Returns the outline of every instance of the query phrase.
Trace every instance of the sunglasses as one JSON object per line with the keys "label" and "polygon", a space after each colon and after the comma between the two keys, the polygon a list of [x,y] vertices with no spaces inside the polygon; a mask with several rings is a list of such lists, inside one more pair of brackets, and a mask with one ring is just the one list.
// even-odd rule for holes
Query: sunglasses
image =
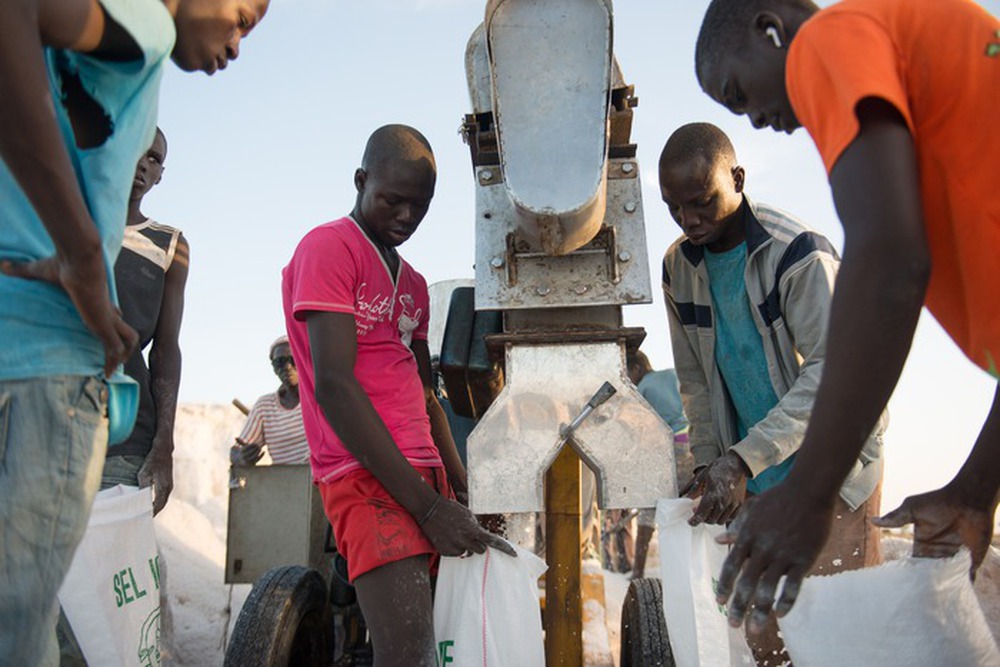
{"label": "sunglasses", "polygon": [[276,357],[271,360],[272,366],[275,370],[279,370],[283,368],[288,364],[290,364],[294,367],[295,364],[292,356],[285,355]]}

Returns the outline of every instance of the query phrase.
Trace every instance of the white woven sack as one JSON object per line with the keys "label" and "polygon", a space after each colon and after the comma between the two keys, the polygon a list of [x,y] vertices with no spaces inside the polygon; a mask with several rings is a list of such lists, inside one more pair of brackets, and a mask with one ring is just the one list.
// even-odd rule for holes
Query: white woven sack
{"label": "white woven sack", "polygon": [[694,503],[689,498],[661,499],[657,504],[656,518],[659,541],[664,614],[672,653],[677,667],[741,667],[754,665],[753,657],[741,629],[729,627],[725,607],[716,603],[715,596],[718,575],[728,549],[714,540],[724,529],[720,526],[702,524],[692,528],[687,522],[693,513]]}
{"label": "white woven sack", "polygon": [[463,558],[445,557],[441,559],[434,601],[434,621],[439,665],[450,665],[454,667],[545,667],[544,647],[537,582],[546,569],[546,563],[529,551],[514,545],[518,555],[514,558],[494,549],[488,549],[486,553]]}
{"label": "white woven sack", "polygon": [[994,667],[1000,665],[1000,656],[969,578],[970,554],[963,548],[956,556],[948,559],[908,558],[888,562],[876,567],[806,578],[793,608],[779,622],[787,650],[796,667],[840,667],[844,665],[867,665],[912,667],[973,666]]}
{"label": "white woven sack", "polygon": [[59,594],[59,600],[88,664],[103,667],[160,665],[159,645],[160,623],[159,564],[152,515],[152,489],[119,486],[97,493],[85,535],[77,550]]}

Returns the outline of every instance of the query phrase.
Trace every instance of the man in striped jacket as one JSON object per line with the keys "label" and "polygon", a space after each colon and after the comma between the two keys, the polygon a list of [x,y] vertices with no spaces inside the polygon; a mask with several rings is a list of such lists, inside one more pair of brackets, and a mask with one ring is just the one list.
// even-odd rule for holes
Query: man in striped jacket
{"label": "man in striped jacket", "polygon": [[[804,437],[823,367],[828,314],[840,257],[827,239],[781,211],[752,202],[744,195],[745,173],[726,134],[708,122],[683,125],[668,140],[660,157],[659,172],[662,199],[685,234],[664,255],[663,284],[675,363],[690,429],[696,476],[685,492],[702,499],[689,523],[728,523],[734,519],[748,495],[756,495],[779,483],[787,474]],[[882,470],[881,437],[886,421],[884,414],[840,491],[836,513],[840,517],[813,571],[823,574],[875,564],[881,561],[878,532],[866,519],[878,515]],[[781,664],[782,647],[772,615],[762,634],[750,641],[759,664]]]}

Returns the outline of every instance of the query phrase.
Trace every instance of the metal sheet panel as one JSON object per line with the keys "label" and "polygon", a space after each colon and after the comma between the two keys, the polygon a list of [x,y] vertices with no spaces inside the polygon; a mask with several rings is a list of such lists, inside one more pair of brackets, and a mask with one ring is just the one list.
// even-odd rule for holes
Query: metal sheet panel
{"label": "metal sheet panel", "polygon": [[600,228],[604,215],[609,102],[612,64],[611,43],[612,11],[605,0],[493,0],[487,7],[485,23],[495,120],[505,186],[520,234],[548,254],[563,255],[589,242]]}
{"label": "metal sheet panel", "polygon": [[285,565],[304,565],[323,570],[323,542],[327,521],[317,487],[313,484],[309,465],[274,465],[236,469],[236,488],[231,488],[229,496],[225,583],[253,583],[270,568]]}
{"label": "metal sheet panel", "polygon": [[470,503],[474,513],[543,511],[544,505],[542,479],[561,447],[560,426],[570,423],[604,381],[611,381],[618,393],[597,409],[578,428],[570,444],[597,476],[599,505],[604,508],[653,507],[658,498],[676,496],[677,486],[672,432],[627,379],[622,344],[609,342],[588,344],[510,346],[507,351],[507,385],[468,439]]}
{"label": "metal sheet panel", "polygon": [[495,167],[481,167],[476,169],[476,308],[480,310],[498,310],[652,303],[652,294],[638,165],[634,159],[615,159],[608,162],[607,201],[603,228],[613,231],[611,247],[598,236],[605,248],[596,248],[591,244],[564,256],[549,256],[538,246],[533,247],[527,239],[518,239],[516,215]]}

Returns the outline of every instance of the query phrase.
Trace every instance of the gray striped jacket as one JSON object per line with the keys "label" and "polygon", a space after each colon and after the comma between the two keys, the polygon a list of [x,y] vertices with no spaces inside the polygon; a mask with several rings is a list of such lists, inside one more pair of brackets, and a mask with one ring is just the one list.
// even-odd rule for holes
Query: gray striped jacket
{"label": "gray striped jacket", "polygon": [[[682,237],[667,250],[663,263],[663,286],[676,369],[690,429],[690,440],[696,467],[708,464],[733,448],[756,474],[796,453],[803,439],[823,367],[828,319],[839,258],[830,241],[787,214],[746,199],[745,214],[747,253],[745,283],[753,318],[762,340],[770,380],[779,401],[763,420],[750,428],[747,437],[737,443],[736,415],[714,357],[715,336],[713,307],[703,250]],[[882,436],[889,419],[884,413],[841,489],[840,496],[854,509],[868,498],[882,477]]]}

